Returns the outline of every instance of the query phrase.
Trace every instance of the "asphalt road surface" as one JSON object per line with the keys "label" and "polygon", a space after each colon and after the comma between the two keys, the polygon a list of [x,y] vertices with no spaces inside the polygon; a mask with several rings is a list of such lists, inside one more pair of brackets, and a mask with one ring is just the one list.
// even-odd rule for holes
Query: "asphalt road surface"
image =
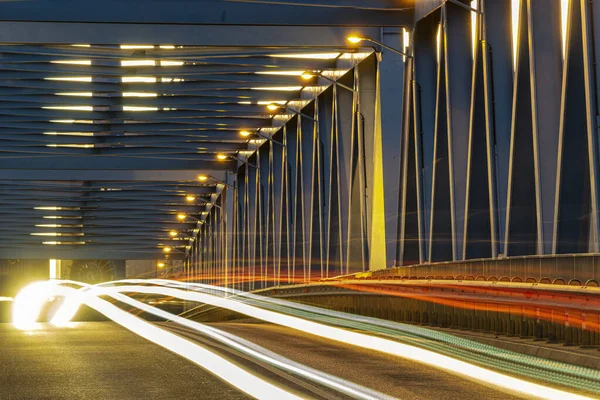
{"label": "asphalt road surface", "polygon": [[405,400],[429,399],[444,400],[504,400],[526,398],[472,381],[448,372],[396,357],[327,340],[278,325],[227,322],[209,324],[213,327],[224,330],[248,340],[293,360],[322,371],[377,390],[383,393]]}
{"label": "asphalt road surface", "polygon": [[42,329],[29,332],[18,331],[9,324],[0,324],[0,400],[27,399],[95,399],[243,399],[247,397],[196,365],[110,322],[77,323],[75,328],[56,328],[42,323]]}
{"label": "asphalt road surface", "polygon": [[[39,330],[28,332],[18,331],[8,324],[0,324],[0,399],[235,399],[241,399],[246,397],[208,372],[186,360],[143,339],[112,323],[104,322],[78,323],[73,328],[56,328],[43,324]],[[220,323],[211,325],[252,341],[293,360],[402,399],[474,399],[478,400],[519,398],[510,393],[480,384],[434,368],[346,345],[333,343],[283,327],[266,324]],[[179,334],[206,346],[288,388],[312,398],[345,398],[270,369],[245,359],[236,359],[236,354],[198,334],[174,330]],[[160,324],[168,328],[172,324]]]}

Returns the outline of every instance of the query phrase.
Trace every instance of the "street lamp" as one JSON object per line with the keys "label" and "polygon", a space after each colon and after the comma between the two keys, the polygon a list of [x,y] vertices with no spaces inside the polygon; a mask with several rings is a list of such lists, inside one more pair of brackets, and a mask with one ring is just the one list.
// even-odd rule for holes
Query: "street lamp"
{"label": "street lamp", "polygon": [[239,132],[242,137],[248,137],[251,135],[255,135],[259,137],[274,143],[281,145],[282,147],[286,147],[286,145],[281,142],[275,140],[263,134],[259,130],[252,132],[247,130],[243,130]]}
{"label": "street lamp", "polygon": [[209,180],[216,182],[216,183],[224,185],[229,187],[233,189],[235,189],[235,186],[228,183],[224,181],[218,179],[210,175],[209,175],[202,174],[198,176],[198,180],[201,182],[205,182]]}
{"label": "street lamp", "polygon": [[178,232],[174,230],[171,230],[169,233],[170,236],[172,237],[176,237],[178,234]]}
{"label": "street lamp", "polygon": [[316,119],[310,116],[305,114],[298,110],[293,109],[288,106],[284,104],[270,103],[272,104],[270,104],[266,106],[268,110],[273,112],[282,111],[289,111],[303,117],[311,120],[315,122],[319,122]]}
{"label": "street lamp", "polygon": [[198,222],[203,223],[204,223],[204,221],[200,219],[195,217],[188,214],[182,213],[178,213],[177,215],[177,219],[182,222],[188,219],[191,219]]}
{"label": "street lamp", "polygon": [[357,90],[338,82],[338,81],[329,77],[328,77],[321,72],[317,71],[306,71],[302,73],[301,77],[305,80],[309,80],[315,77],[316,77],[322,78],[332,83],[345,89],[355,93],[358,92]]}
{"label": "street lamp", "polygon": [[186,197],[186,201],[189,202],[194,202],[196,199],[197,198],[193,195],[187,195]]}
{"label": "street lamp", "polygon": [[369,37],[353,35],[346,38],[351,44],[357,44],[361,42],[362,41],[368,41],[391,51],[400,55],[402,55],[409,58],[413,58],[413,56],[394,48],[387,45],[381,42],[376,40]]}
{"label": "street lamp", "polygon": [[[228,154],[219,154],[217,157],[218,159],[223,161],[229,158],[236,160],[253,167],[257,169],[259,168],[259,167],[251,163],[250,163],[246,160],[241,158],[236,155]],[[218,156],[223,156],[223,158],[222,158]]]}

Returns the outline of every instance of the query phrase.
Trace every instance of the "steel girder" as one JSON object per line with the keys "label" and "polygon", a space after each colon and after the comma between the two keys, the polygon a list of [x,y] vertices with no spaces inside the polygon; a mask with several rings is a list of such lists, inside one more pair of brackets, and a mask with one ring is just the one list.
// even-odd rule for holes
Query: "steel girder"
{"label": "steel girder", "polygon": [[[174,258],[186,253],[194,259],[189,268],[201,274],[200,260],[219,274],[230,273],[239,265],[251,266],[250,260],[262,260],[252,271],[264,277],[275,274],[266,257],[276,260],[282,253],[275,241],[283,220],[281,212],[277,223],[262,210],[265,206],[276,214],[275,186],[268,195],[259,192],[273,183],[271,173],[249,170],[246,197],[227,191],[234,182],[227,171],[245,170],[240,160],[260,148],[256,161],[263,167],[276,152],[261,136],[278,136],[286,119],[275,117],[264,107],[271,102],[285,103],[297,111],[332,83],[317,77],[305,81],[298,76],[304,71],[320,71],[337,78],[373,52],[373,48],[348,48],[345,39],[359,20],[361,33],[379,38],[381,26],[409,23],[412,9],[386,10],[347,4],[344,10],[320,6],[260,5],[210,1],[210,12],[197,13],[192,24],[181,24],[194,13],[176,11],[144,16],[145,20],[118,21],[92,1],[76,5],[50,24],[45,22],[58,4],[35,0],[26,5],[0,5],[5,19],[0,24],[2,37],[0,71],[0,201],[3,224],[0,230],[0,258],[97,258],[158,258],[164,247],[174,247]],[[311,224],[326,229],[321,217],[306,219],[319,202],[310,195],[302,202],[302,214],[285,214],[303,220],[302,238],[313,237],[307,248],[295,242],[300,260],[291,259],[296,250],[286,253],[291,272],[297,264],[307,278],[314,267],[326,274],[325,243],[311,232]],[[320,149],[305,136],[299,143],[311,156],[300,162],[308,194],[317,189],[316,160]],[[244,216],[245,240],[238,246],[235,228]],[[274,232],[270,239],[252,236],[265,223]],[[228,24],[214,20],[217,9],[227,11]],[[277,24],[263,24],[273,12],[278,15]],[[248,7],[264,9],[266,13],[243,13]],[[234,205],[242,199],[247,203],[243,214]],[[299,181],[286,171],[286,184]],[[242,129],[254,132],[249,138],[240,137]],[[299,133],[309,128],[297,121]],[[175,217],[181,213],[187,214],[182,223]],[[119,3],[118,7],[132,7],[134,3]],[[295,24],[282,23],[293,15]],[[142,43],[132,47],[120,45]]]}
{"label": "steel girder", "polygon": [[[417,21],[414,34],[414,59],[407,76],[414,84],[405,86],[404,119],[397,262],[403,264],[537,254],[589,253],[599,251],[598,184],[597,98],[599,91],[596,77],[599,71],[595,60],[600,50],[594,20],[600,13],[599,5],[583,1],[570,1],[567,13],[561,14],[560,2],[523,0],[512,10],[510,2],[479,0],[476,6],[482,13],[476,14],[449,2],[427,2],[417,5]],[[469,43],[469,23],[475,23],[473,45]]]}

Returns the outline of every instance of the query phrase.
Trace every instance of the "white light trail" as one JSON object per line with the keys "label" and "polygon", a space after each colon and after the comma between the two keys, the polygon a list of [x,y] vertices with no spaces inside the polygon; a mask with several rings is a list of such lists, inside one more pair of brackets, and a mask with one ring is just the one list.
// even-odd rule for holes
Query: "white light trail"
{"label": "white light trail", "polygon": [[77,292],[66,298],[61,308],[52,320],[51,323],[57,326],[66,326],[74,315],[81,302],[85,301],[86,295],[98,296],[107,295],[121,302],[146,312],[187,327],[204,334],[228,346],[262,361],[329,387],[358,399],[373,400],[392,400],[392,397],[340,378],[330,375],[295,362],[231,334],[173,314],[141,302],[121,294],[121,286],[104,288],[95,286]]}
{"label": "white light trail", "polygon": [[83,303],[99,312],[120,325],[142,337],[191,361],[214,374],[251,396],[260,399],[301,399],[301,398],[255,376],[243,369],[212,352],[196,344],[164,330],[129,313],[94,295],[90,292],[78,291],[69,287],[62,286],[63,283],[76,283],[68,281],[45,281],[31,284],[20,292],[13,305],[13,322],[17,328],[27,330],[36,328],[36,323],[43,305],[48,299],[54,296],[79,296]]}
{"label": "white light trail", "polygon": [[[128,292],[169,296],[185,300],[194,301],[228,309],[252,317],[332,340],[396,356],[442,369],[499,387],[539,398],[562,400],[581,400],[590,398],[584,396],[544,386],[513,377],[427,350],[386,339],[319,323],[288,315],[266,310],[231,299],[204,293],[186,291],[170,287],[162,287],[134,285],[126,285],[113,288],[103,288],[108,292]],[[159,335],[146,337],[145,332],[146,328],[135,324],[141,323],[147,324],[154,329],[167,333],[119,309],[93,295],[94,289],[87,292],[81,291],[79,296],[83,296],[83,303],[96,309],[122,325],[148,339],[165,347],[170,344]],[[155,280],[125,280],[111,283],[153,283],[174,285],[185,288],[193,285],[173,281]],[[49,293],[37,289],[34,284],[32,289],[26,288],[28,297],[39,300]],[[64,323],[70,319],[69,312],[76,313],[77,303],[69,310],[65,309],[65,314],[58,318],[57,323]],[[39,312],[24,309],[25,314],[28,318],[21,318],[21,322],[31,321],[32,314],[36,320]],[[105,310],[103,306],[116,308],[114,314],[109,310]],[[184,350],[175,346],[172,351],[176,352]],[[214,291],[220,291],[224,288],[213,287]],[[181,355],[187,358],[191,353]],[[119,312],[128,314],[122,317]]]}
{"label": "white light trail", "polygon": [[185,300],[194,301],[228,309],[255,318],[332,340],[400,357],[442,369],[506,389],[545,399],[565,400],[570,399],[577,400],[590,399],[587,397],[544,386],[513,377],[427,350],[386,339],[313,322],[296,317],[265,310],[230,299],[202,293],[192,292],[172,288],[162,287],[136,286],[119,286],[121,292],[132,292],[170,296]]}

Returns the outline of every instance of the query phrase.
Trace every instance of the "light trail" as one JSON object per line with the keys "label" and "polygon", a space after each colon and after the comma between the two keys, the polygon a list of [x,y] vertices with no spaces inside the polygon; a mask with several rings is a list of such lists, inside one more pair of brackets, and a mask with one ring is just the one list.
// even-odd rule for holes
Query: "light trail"
{"label": "light trail", "polygon": [[[431,351],[382,338],[334,327],[292,316],[266,310],[231,299],[204,293],[186,291],[170,287],[162,287],[126,285],[118,287],[118,292],[128,292],[169,296],[185,300],[194,301],[228,309],[252,317],[332,340],[396,356],[442,369],[486,383],[539,398],[562,400],[567,399],[588,399],[588,397],[540,385],[484,368]],[[187,288],[197,286],[192,284],[160,280],[143,281],[129,280],[121,283],[156,283],[174,285]],[[204,287],[216,292],[223,292],[222,288]],[[93,295],[91,299],[101,300]],[[89,305],[90,299],[83,302]],[[131,316],[137,320],[140,318]]]}
{"label": "light trail", "polygon": [[57,313],[50,323],[57,325],[66,325],[78,307],[80,302],[84,301],[86,295],[82,295],[83,292],[95,297],[106,295],[131,306],[187,327],[204,334],[226,345],[250,356],[268,363],[277,367],[336,390],[358,399],[371,400],[392,400],[392,397],[351,382],[320,371],[295,362],[229,333],[186,319],[131,298],[120,293],[121,287],[111,287],[105,288],[88,286],[84,290],[67,297],[62,308],[65,312]]}
{"label": "light trail", "polygon": [[599,393],[600,371],[550,360],[543,360],[537,357],[503,350],[452,335],[425,328],[336,311],[253,294],[233,289],[194,283],[186,283],[162,279],[146,280],[130,279],[120,283],[157,284],[189,290],[198,290],[208,294],[218,294],[222,296],[235,295],[238,301],[274,311],[353,330],[361,330],[370,334],[382,334],[410,345],[470,363],[495,368],[498,372],[512,375],[516,374],[547,382],[552,385],[562,385],[578,390],[587,390],[594,393]]}
{"label": "light trail", "polygon": [[192,292],[166,287],[134,286],[120,286],[118,291],[170,296],[185,300],[194,301],[228,309],[255,318],[332,340],[396,356],[442,369],[506,389],[541,398],[560,400],[574,399],[581,400],[590,398],[584,396],[544,386],[506,375],[440,354],[427,350],[382,338],[334,327],[271,311],[265,310],[230,299],[202,293]]}
{"label": "light trail", "polygon": [[251,396],[260,399],[286,399],[295,400],[301,398],[261,379],[212,352],[198,345],[160,328],[133,315],[90,293],[63,286],[63,284],[82,284],[70,281],[47,281],[33,283],[21,291],[15,300],[13,311],[13,321],[18,329],[29,329],[35,326],[44,303],[51,297],[56,296],[75,297],[82,300],[82,304],[89,306],[125,328],[142,337],[193,362]]}

